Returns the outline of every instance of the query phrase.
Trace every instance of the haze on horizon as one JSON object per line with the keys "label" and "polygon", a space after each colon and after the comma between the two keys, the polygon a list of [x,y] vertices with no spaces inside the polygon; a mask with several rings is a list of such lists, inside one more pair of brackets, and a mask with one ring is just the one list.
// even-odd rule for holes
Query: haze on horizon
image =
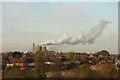
{"label": "haze on horizon", "polygon": [[101,35],[97,38],[96,39],[93,44],[89,44],[83,45],[84,44],[70,45],[65,45],[67,44],[61,45],[47,46],[48,51],[49,50],[62,51],[70,51],[89,52],[96,52],[104,49],[109,51],[111,53],[118,53],[118,18],[118,6],[117,2],[88,2],[70,3],[66,2],[62,3],[63,2],[58,3],[50,2],[40,2],[36,3],[36,2],[27,3],[23,2],[19,3],[15,3],[10,2],[12,3],[3,3],[2,7],[3,9],[3,37],[2,35],[3,45],[3,52],[10,51],[22,51],[24,52],[31,48],[32,44],[35,43],[39,45],[43,42],[48,40],[55,39],[63,35],[65,32],[72,36],[79,33],[80,32],[86,31],[87,32],[95,26],[97,26],[101,20],[105,20],[113,22],[107,26],[103,31]]}

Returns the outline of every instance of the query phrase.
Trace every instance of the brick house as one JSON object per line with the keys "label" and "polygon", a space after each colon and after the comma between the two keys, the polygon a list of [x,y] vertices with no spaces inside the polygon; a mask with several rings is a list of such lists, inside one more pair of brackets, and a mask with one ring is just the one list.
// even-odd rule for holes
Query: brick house
{"label": "brick house", "polygon": [[34,68],[34,60],[32,59],[13,59],[15,60],[11,60],[11,61],[7,63],[7,66],[13,66],[15,65],[25,68],[23,67]]}

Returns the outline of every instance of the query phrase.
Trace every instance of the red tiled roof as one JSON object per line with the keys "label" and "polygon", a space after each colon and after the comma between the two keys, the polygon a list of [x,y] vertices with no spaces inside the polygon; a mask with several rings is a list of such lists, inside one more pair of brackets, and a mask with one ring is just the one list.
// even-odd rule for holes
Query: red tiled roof
{"label": "red tiled roof", "polygon": [[21,59],[15,59],[10,62],[15,63],[22,63],[27,60]]}
{"label": "red tiled roof", "polygon": [[49,51],[49,53],[57,53],[54,51]]}
{"label": "red tiled roof", "polygon": [[57,53],[54,51],[40,51],[40,53]]}
{"label": "red tiled roof", "polygon": [[92,68],[97,66],[90,66]]}

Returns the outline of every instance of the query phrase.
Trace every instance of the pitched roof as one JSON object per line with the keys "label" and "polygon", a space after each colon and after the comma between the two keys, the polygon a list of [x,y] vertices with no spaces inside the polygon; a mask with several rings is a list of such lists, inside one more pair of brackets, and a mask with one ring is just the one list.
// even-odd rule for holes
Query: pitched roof
{"label": "pitched roof", "polygon": [[13,63],[22,63],[26,61],[25,59],[14,59],[10,62]]}
{"label": "pitched roof", "polygon": [[97,66],[92,66],[94,65],[90,66],[92,68]]}
{"label": "pitched roof", "polygon": [[54,51],[49,51],[49,53],[57,53]]}

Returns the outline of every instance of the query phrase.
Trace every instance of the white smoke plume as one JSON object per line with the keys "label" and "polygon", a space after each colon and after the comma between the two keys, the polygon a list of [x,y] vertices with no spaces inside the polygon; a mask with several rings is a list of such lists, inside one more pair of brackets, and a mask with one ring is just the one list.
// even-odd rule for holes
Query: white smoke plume
{"label": "white smoke plume", "polygon": [[88,33],[82,32],[81,32],[78,34],[74,36],[70,36],[66,33],[64,33],[63,37],[59,38],[55,40],[54,39],[52,40],[47,41],[42,43],[42,45],[54,45],[65,44],[72,45],[81,44],[79,43],[84,44],[89,43],[90,44],[94,43],[95,39],[98,37],[99,37],[103,30],[106,26],[106,25],[111,22],[103,20],[102,20],[99,25],[98,25],[91,29]]}

